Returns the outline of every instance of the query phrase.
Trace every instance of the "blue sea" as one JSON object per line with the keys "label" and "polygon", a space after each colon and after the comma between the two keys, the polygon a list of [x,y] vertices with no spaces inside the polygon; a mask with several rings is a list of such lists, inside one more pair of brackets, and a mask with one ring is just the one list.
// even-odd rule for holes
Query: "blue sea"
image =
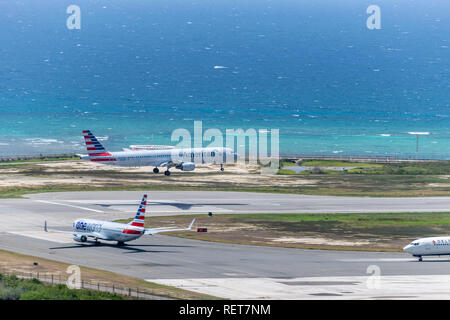
{"label": "blue sea", "polygon": [[[84,152],[81,130],[89,129],[100,138],[108,149],[115,150],[134,144],[174,144],[170,134],[177,128],[193,129],[194,121],[202,121],[204,129],[280,129],[280,154],[352,155],[450,159],[450,1],[394,0],[134,0],[87,1],[83,0],[0,1],[0,155],[72,152]],[[81,9],[81,29],[68,30],[66,9],[74,3]],[[369,30],[366,25],[369,15],[365,10],[374,3],[381,9],[381,29]],[[421,137],[416,151],[416,137],[407,132],[430,132]]]}

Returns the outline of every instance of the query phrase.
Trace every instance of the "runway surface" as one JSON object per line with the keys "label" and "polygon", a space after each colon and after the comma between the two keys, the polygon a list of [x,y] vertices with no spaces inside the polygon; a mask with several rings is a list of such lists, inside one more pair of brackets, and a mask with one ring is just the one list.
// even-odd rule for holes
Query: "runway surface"
{"label": "runway surface", "polygon": [[[182,239],[161,235],[144,237],[123,247],[105,243],[100,246],[84,245],[73,242],[71,235],[42,232],[45,219],[51,227],[69,229],[73,220],[83,217],[93,217],[108,220],[130,217],[134,215],[143,192],[77,192],[30,195],[25,199],[0,199],[0,248],[41,257],[105,270],[227,298],[317,299],[406,298],[450,298],[447,292],[450,276],[450,258],[426,258],[422,264],[404,253],[379,253],[322,251],[238,245]],[[279,212],[343,212],[348,209],[360,212],[384,209],[388,211],[446,211],[450,203],[450,198],[381,199],[377,198],[348,198],[221,192],[162,192],[149,192],[148,215],[164,215],[205,213],[209,211],[216,213]],[[395,209],[388,210],[390,205]]]}

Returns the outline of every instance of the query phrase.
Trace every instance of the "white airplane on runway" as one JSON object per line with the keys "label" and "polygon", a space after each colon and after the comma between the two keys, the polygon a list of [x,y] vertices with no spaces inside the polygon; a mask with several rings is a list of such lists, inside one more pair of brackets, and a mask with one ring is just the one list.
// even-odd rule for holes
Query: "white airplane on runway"
{"label": "white airplane on runway", "polygon": [[403,248],[404,251],[411,254],[415,257],[419,257],[419,261],[423,261],[423,256],[433,256],[450,255],[450,237],[430,237],[418,239],[412,242],[408,245]]}
{"label": "white airplane on runway", "polygon": [[196,219],[193,219],[189,227],[180,229],[175,227],[149,228],[144,228],[144,223],[147,200],[147,195],[144,195],[134,220],[127,224],[118,223],[91,219],[80,219],[73,222],[73,231],[51,230],[47,229],[47,222],[45,222],[44,231],[47,232],[53,232],[73,234],[75,241],[85,243],[89,237],[95,239],[95,244],[99,244],[99,240],[116,241],[119,246],[124,245],[126,242],[138,239],[143,235],[153,235],[161,232],[180,231],[186,231],[191,229]]}
{"label": "white airplane on runway", "polygon": [[223,163],[237,160],[239,155],[232,150],[233,149],[220,147],[172,149],[152,150],[147,150],[137,151],[128,149],[124,151],[116,152],[107,152],[106,150],[94,135],[88,130],[83,131],[85,142],[87,147],[88,155],[78,155],[84,160],[88,160],[105,164],[130,167],[150,166],[154,166],[153,173],[159,173],[158,167],[166,167],[164,174],[169,177],[170,173],[169,168],[174,167],[183,171],[194,171],[196,163],[203,163],[220,164],[221,168],[220,170],[224,172]]}

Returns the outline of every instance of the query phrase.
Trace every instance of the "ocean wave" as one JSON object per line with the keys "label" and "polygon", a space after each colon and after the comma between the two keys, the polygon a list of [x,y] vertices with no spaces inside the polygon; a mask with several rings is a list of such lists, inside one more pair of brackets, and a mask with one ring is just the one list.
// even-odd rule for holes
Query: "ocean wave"
{"label": "ocean wave", "polygon": [[34,145],[44,145],[57,144],[55,143],[61,144],[65,142],[56,139],[38,138],[25,138],[27,139],[23,139],[29,144]]}

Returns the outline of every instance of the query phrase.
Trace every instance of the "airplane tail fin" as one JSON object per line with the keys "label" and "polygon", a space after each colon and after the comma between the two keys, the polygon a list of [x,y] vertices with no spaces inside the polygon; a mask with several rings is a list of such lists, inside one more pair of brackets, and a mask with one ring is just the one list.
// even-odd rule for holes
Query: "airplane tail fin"
{"label": "airplane tail fin", "polygon": [[89,157],[106,156],[108,156],[112,154],[108,153],[101,143],[98,140],[91,132],[90,130],[84,130],[83,133],[87,150]]}
{"label": "airplane tail fin", "polygon": [[129,223],[129,225],[134,226],[140,227],[144,227],[145,217],[146,208],[147,202],[147,194],[144,194],[140,204],[139,208],[133,221]]}

